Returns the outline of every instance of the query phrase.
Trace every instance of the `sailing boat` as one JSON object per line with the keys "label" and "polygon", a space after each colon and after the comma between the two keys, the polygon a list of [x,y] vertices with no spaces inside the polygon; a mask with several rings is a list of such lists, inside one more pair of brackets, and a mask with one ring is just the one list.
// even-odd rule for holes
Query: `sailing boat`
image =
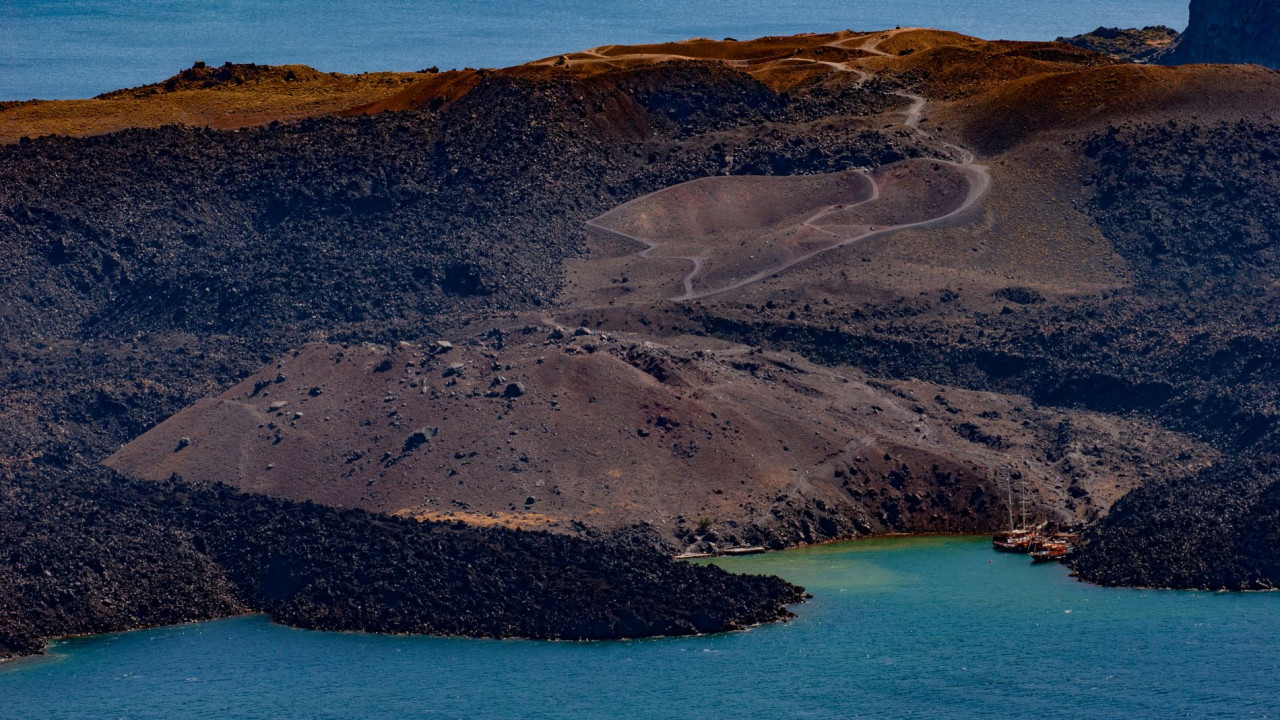
{"label": "sailing boat", "polygon": [[1013,514],[1013,498],[1010,474],[1007,468],[1004,472],[1004,479],[1008,498],[1007,507],[1009,514],[1010,529],[1006,532],[993,535],[993,546],[995,550],[1002,552],[1029,554],[1039,546],[1040,538],[1039,528],[1027,527],[1027,502],[1025,481],[1021,481],[1021,496],[1020,500],[1021,518],[1021,524],[1015,528]]}
{"label": "sailing boat", "polygon": [[1074,553],[1074,547],[1064,540],[1052,539],[1047,539],[1042,541],[1037,549],[1030,551],[1030,555],[1033,563],[1042,563],[1069,558]]}

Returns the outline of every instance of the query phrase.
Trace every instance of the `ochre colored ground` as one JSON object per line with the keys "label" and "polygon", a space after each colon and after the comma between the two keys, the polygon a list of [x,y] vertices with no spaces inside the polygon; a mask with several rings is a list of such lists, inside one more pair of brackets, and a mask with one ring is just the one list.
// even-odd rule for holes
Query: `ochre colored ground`
{"label": "ochre colored ground", "polygon": [[762,38],[743,42],[699,39],[653,45],[612,45],[550,58],[503,70],[470,70],[435,73],[373,73],[353,75],[320,72],[302,65],[268,66],[193,67],[157,84],[112,92],[94,99],[0,104],[0,144],[51,134],[85,136],[134,127],[152,127],[170,123],[226,129],[333,114],[352,114],[424,107],[433,109],[457,100],[475,87],[486,74],[499,73],[545,76],[568,73],[576,78],[678,59],[718,61],[747,73],[777,90],[786,90],[824,79],[835,71],[844,71],[852,83],[862,71],[893,74],[921,71],[967,94],[984,84],[1034,74],[1078,68],[1082,58],[1111,62],[1068,46],[1040,43],[992,43],[948,32],[915,28],[875,33],[845,32]]}
{"label": "ochre colored ground", "polygon": [[0,143],[14,143],[24,136],[35,137],[53,134],[75,136],[95,135],[130,128],[178,124],[228,129],[337,113],[358,106],[385,100],[418,83],[429,82],[437,76],[425,73],[374,73],[355,75],[322,73],[303,65],[261,68],[239,83],[232,81],[206,87],[198,83],[175,82],[172,90],[165,89],[165,83],[115,92],[93,99],[15,103],[0,107]]}

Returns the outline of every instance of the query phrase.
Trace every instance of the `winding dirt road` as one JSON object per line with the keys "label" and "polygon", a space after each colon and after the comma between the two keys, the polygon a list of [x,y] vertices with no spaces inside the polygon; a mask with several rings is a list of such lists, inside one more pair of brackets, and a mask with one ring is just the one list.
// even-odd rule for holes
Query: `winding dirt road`
{"label": "winding dirt road", "polygon": [[[991,176],[987,167],[976,162],[977,156],[968,149],[949,142],[936,141],[951,152],[956,159],[932,158],[935,162],[952,167],[966,178],[969,187],[968,193],[960,205],[946,213],[929,219],[887,226],[871,226],[867,230],[849,235],[841,235],[825,228],[817,222],[836,211],[845,211],[874,202],[881,197],[881,187],[872,174],[858,171],[871,185],[871,197],[853,205],[826,207],[802,222],[803,226],[838,238],[835,243],[799,255],[726,285],[699,291],[694,290],[694,282],[708,258],[696,256],[661,256],[665,259],[687,260],[693,267],[682,279],[683,293],[670,297],[674,301],[692,301],[736,290],[777,274],[831,250],[904,230],[926,228],[944,223],[968,211],[985,195],[991,184]],[[605,214],[586,222],[589,227],[646,246],[637,256],[648,259],[662,244],[651,239],[630,234],[602,225],[600,220],[627,206],[671,189],[665,189],[625,203]],[[924,139],[933,140],[932,135],[920,127],[927,99],[914,93],[900,91],[892,93],[911,101],[903,113],[903,125]],[[843,44],[855,40],[864,40],[855,48],[873,55],[889,57],[888,53],[879,50],[880,43],[896,34],[910,30],[905,28],[892,31],[838,41],[831,46],[849,49]],[[791,61],[819,64],[838,72],[857,73],[859,87],[873,77],[870,73],[850,65],[853,61],[843,63],[805,58],[786,58]],[[670,60],[683,56],[671,55]]]}

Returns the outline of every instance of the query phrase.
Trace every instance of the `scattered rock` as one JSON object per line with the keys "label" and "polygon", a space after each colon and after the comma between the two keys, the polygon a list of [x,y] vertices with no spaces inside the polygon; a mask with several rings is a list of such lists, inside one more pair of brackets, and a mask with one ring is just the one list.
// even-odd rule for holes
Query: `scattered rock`
{"label": "scattered rock", "polygon": [[438,428],[434,427],[422,427],[411,433],[406,439],[403,445],[402,452],[407,453],[412,452],[425,444],[438,434]]}
{"label": "scattered rock", "polygon": [[1028,305],[1044,303],[1046,300],[1044,296],[1036,290],[1025,287],[1015,286],[1001,289],[993,293],[993,297],[1022,305]]}

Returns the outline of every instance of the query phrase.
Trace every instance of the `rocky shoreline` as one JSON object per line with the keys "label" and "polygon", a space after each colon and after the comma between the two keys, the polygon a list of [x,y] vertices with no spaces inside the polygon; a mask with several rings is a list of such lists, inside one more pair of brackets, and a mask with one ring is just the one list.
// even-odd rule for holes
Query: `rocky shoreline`
{"label": "rocky shoreline", "polygon": [[1081,554],[1070,563],[1081,579],[1100,585],[1212,590],[1274,590],[1280,587],[1280,468],[1273,459],[1246,457],[1225,462],[1194,476],[1151,485],[1132,492],[1115,505],[1110,515],[1087,530]]}
{"label": "rocky shoreline", "polygon": [[55,489],[46,477],[0,479],[6,511],[0,522],[0,542],[7,556],[0,566],[0,657],[37,652],[52,637],[108,632],[263,611],[282,624],[312,629],[469,636],[588,640],[696,634],[731,630],[790,617],[786,605],[804,601],[804,590],[774,577],[733,575],[717,568],[676,562],[642,530],[583,539],[564,535],[417,521],[240,493],[224,486],[131,480],[104,469],[84,471],[88,476],[59,478]]}

